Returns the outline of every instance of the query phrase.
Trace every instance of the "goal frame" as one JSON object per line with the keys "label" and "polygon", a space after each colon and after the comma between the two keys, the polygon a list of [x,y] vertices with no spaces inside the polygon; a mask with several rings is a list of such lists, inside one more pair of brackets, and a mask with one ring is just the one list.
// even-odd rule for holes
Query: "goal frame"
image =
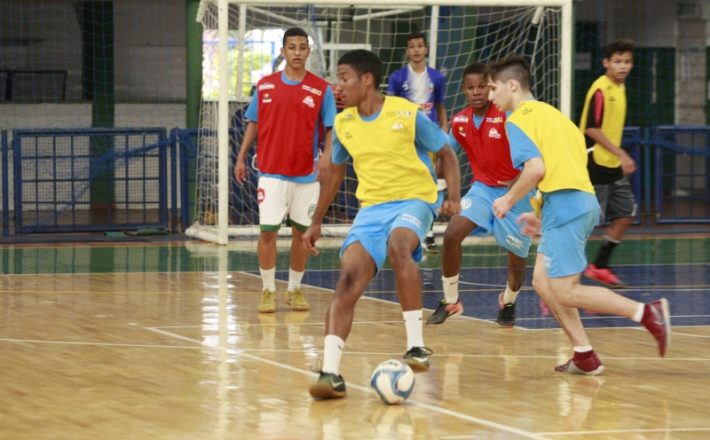
{"label": "goal frame", "polygon": [[[218,160],[218,203],[216,228],[202,228],[196,224],[186,230],[186,235],[224,245],[229,242],[229,172],[228,161],[223,158],[229,158],[229,106],[228,83],[228,63],[224,62],[228,57],[229,4],[238,4],[240,8],[239,29],[246,29],[246,8],[252,5],[262,5],[267,2],[263,0],[202,0],[196,19],[201,22],[204,5],[207,1],[218,6],[218,22],[219,96],[217,104],[218,118],[217,140],[218,146],[218,155],[222,160]],[[561,112],[569,117],[571,113],[571,102],[573,42],[573,0],[428,0],[424,1],[408,0],[388,0],[387,5],[394,7],[411,7],[432,6],[432,39],[437,36],[435,19],[440,6],[544,7],[557,7],[561,8],[560,75],[559,94]],[[353,0],[308,0],[303,3],[319,6],[353,6]],[[382,8],[382,3],[371,0],[362,0],[357,3],[358,8]],[[430,46],[429,63],[433,66],[436,62],[436,40],[432,40]],[[238,54],[244,54],[245,38],[238,38]],[[237,90],[242,90],[242,74],[237,76]],[[288,3],[275,2],[269,6],[288,6]],[[242,60],[238,59],[239,69],[243,65]]]}

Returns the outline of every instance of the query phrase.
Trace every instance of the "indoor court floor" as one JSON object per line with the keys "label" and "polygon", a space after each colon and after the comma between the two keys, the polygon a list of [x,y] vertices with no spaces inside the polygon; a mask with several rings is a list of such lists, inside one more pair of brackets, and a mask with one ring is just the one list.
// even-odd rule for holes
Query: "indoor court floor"
{"label": "indoor court floor", "polygon": [[[530,271],[517,305],[517,327],[507,330],[496,325],[497,296],[505,283],[504,254],[487,242],[466,247],[461,282],[465,314],[424,330],[425,342],[434,352],[431,371],[417,375],[413,393],[405,405],[384,406],[369,387],[369,374],[383,360],[401,357],[405,350],[404,328],[389,269],[382,270],[358,304],[353,329],[345,348],[341,370],[349,389],[346,399],[313,402],[306,389],[320,363],[325,310],[338,274],[337,248],[310,260],[304,291],[312,306],[310,312],[293,312],[283,303],[284,282],[278,282],[278,312],[264,315],[256,312],[261,286],[252,244],[230,248],[194,242],[113,244],[0,245],[0,366],[0,439],[637,439],[710,439],[710,401],[705,394],[710,387],[710,238],[686,235],[661,238],[630,237],[613,257],[620,276],[630,286],[622,293],[640,301],[669,298],[673,322],[672,343],[666,358],[659,358],[653,338],[630,320],[581,312],[591,339],[607,369],[601,377],[569,376],[552,371],[572,354],[566,338],[530,287]],[[425,319],[440,298],[440,256],[430,255],[423,264]],[[281,256],[278,267],[286,270],[286,260]],[[591,241],[589,253],[599,244]]]}

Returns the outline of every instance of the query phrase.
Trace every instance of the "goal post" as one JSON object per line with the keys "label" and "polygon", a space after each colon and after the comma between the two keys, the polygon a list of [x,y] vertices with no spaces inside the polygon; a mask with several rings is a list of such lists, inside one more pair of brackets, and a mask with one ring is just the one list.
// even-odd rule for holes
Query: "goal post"
{"label": "goal post", "polygon": [[[200,113],[197,159],[195,217],[187,235],[225,245],[232,235],[258,235],[258,209],[256,201],[256,168],[252,167],[248,181],[242,186],[237,186],[232,174],[236,155],[244,129],[243,108],[247,104],[252,86],[263,76],[280,69],[278,52],[284,30],[292,26],[300,26],[310,35],[312,49],[308,69],[334,83],[337,58],[346,51],[356,48],[367,48],[377,53],[383,61],[387,75],[405,64],[404,49],[407,33],[420,30],[428,35],[430,65],[445,73],[447,82],[446,106],[449,117],[466,106],[461,90],[461,73],[464,67],[474,61],[490,62],[514,54],[526,56],[530,60],[535,82],[534,92],[537,98],[556,106],[567,116],[571,114],[572,44],[572,0],[389,0],[386,7],[374,1],[317,0],[283,3],[261,0],[202,0],[197,17],[204,27],[203,98]],[[357,209],[354,175],[351,168],[324,222],[324,234],[340,234],[347,231]],[[465,185],[470,179],[470,169],[464,160],[461,169]],[[254,163],[253,148],[247,163]]]}

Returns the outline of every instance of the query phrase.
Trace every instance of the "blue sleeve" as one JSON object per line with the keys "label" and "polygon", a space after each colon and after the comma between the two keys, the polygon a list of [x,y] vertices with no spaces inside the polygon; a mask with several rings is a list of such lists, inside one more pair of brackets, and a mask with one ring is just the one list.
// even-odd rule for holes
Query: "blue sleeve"
{"label": "blue sleeve", "polygon": [[443,130],[435,123],[430,119],[421,111],[417,111],[415,134],[415,143],[418,149],[425,151],[438,152],[447,142],[447,137]]}
{"label": "blue sleeve", "polygon": [[346,149],[341,143],[338,138],[335,129],[332,132],[332,143],[331,162],[336,165],[341,165],[347,162],[350,156]]}
{"label": "blue sleeve", "polygon": [[388,84],[386,92],[387,95],[394,96],[395,94],[395,87],[394,83],[395,79],[394,73],[393,75],[391,75],[388,81]]}
{"label": "blue sleeve", "polygon": [[328,86],[326,90],[320,111],[320,116],[322,120],[325,127],[329,128],[333,127],[334,121],[335,116],[337,112],[336,108],[335,99],[332,87]]}
{"label": "blue sleeve", "polygon": [[434,101],[436,104],[441,103],[445,103],[446,82],[445,77],[441,72],[436,71],[438,75],[437,76],[437,82],[435,85],[435,96]]}
{"label": "blue sleeve", "polygon": [[506,132],[510,146],[512,163],[513,167],[517,169],[522,169],[527,160],[537,157],[542,157],[540,151],[534,142],[517,126],[509,121],[506,121],[505,126]]}
{"label": "blue sleeve", "polygon": [[461,150],[461,145],[453,134],[452,130],[450,128],[448,135],[448,145],[457,153]]}
{"label": "blue sleeve", "polygon": [[258,94],[256,91],[252,94],[250,103],[247,108],[245,115],[248,120],[252,122],[258,122]]}

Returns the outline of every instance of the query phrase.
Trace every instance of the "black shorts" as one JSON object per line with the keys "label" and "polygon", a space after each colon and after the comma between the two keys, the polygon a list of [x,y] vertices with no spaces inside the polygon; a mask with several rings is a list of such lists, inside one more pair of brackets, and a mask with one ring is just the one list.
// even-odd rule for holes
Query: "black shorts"
{"label": "black shorts", "polygon": [[594,185],[596,196],[601,208],[602,222],[610,222],[618,218],[631,217],[635,217],[637,205],[630,181],[627,177],[624,177],[614,182],[607,184]]}

